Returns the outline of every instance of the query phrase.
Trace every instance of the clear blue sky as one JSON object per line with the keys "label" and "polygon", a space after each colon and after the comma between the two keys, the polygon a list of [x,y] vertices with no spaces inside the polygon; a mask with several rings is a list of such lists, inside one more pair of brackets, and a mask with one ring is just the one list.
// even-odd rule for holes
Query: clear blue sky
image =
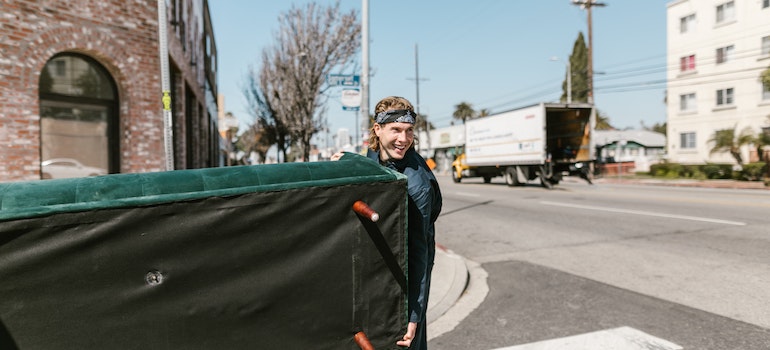
{"label": "clear blue sky", "polygon": [[[494,113],[544,101],[558,101],[565,72],[565,62],[580,31],[587,39],[587,12],[567,0],[494,0],[454,1],[370,0],[370,66],[374,72],[370,82],[371,109],[378,99],[390,95],[401,95],[416,103],[415,66],[415,43],[419,50],[420,110],[437,127],[449,126],[456,104],[469,102],[476,110],[487,108]],[[639,128],[642,122],[648,126],[665,122],[666,5],[670,0],[602,0],[607,6],[593,8],[594,69],[597,73],[594,80],[596,105],[617,128]],[[279,1],[228,0],[209,0],[218,52],[219,92],[225,95],[226,111],[233,112],[244,124],[250,122],[241,88],[250,66],[259,67],[261,50],[273,44],[279,15],[289,10],[292,4],[303,5],[310,0]],[[329,102],[327,118],[333,131],[346,127],[355,136],[355,112],[343,111],[338,90]],[[341,8],[361,10],[362,0],[341,0]],[[333,4],[334,0],[316,0],[322,4]]]}

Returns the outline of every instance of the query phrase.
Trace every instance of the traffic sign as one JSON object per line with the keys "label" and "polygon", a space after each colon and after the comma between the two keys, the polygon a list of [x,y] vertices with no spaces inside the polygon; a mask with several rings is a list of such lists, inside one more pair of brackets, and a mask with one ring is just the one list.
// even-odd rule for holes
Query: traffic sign
{"label": "traffic sign", "polygon": [[360,86],[360,75],[331,74],[327,75],[327,84],[334,86]]}

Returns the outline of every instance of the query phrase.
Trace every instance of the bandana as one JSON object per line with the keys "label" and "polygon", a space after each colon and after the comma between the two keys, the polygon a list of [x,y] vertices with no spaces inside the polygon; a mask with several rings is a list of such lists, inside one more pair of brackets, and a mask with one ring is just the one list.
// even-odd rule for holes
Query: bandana
{"label": "bandana", "polygon": [[380,124],[384,124],[394,122],[401,122],[406,123],[415,124],[415,116],[412,111],[408,110],[389,110],[377,114],[375,119],[375,123]]}

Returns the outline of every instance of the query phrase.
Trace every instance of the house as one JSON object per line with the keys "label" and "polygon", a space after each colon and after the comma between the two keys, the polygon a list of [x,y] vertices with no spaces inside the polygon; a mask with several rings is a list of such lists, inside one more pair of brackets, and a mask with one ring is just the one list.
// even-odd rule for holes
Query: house
{"label": "house", "polygon": [[666,135],[657,132],[646,130],[594,130],[594,137],[597,153],[597,160],[601,163],[633,162],[633,169],[628,171],[645,172],[649,171],[650,165],[658,162],[663,159],[665,153],[666,141]]}

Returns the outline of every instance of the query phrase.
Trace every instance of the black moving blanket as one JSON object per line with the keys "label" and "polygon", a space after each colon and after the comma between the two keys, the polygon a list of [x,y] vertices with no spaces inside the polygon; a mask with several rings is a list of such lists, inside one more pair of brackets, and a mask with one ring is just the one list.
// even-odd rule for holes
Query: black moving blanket
{"label": "black moving blanket", "polygon": [[[406,330],[406,298],[397,277],[406,272],[406,178],[363,158],[345,162],[301,163],[207,169],[0,184],[0,348],[41,349],[360,349],[353,340],[355,333],[363,330],[376,349],[391,349]],[[382,217],[373,225],[361,220],[350,208],[358,200],[364,201]],[[390,264],[375,242],[376,238],[391,251]]]}

